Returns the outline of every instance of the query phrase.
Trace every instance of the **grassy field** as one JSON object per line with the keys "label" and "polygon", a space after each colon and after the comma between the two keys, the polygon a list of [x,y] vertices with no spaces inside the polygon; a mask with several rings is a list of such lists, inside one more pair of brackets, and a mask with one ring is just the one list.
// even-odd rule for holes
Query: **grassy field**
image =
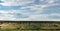
{"label": "grassy field", "polygon": [[6,29],[2,30],[4,29],[0,29],[0,31],[60,31],[60,30],[18,30]]}

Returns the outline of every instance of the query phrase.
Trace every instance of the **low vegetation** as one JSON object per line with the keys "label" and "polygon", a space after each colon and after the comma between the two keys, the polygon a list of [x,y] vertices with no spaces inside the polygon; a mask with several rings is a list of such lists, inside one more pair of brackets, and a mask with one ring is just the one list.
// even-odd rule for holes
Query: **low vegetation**
{"label": "low vegetation", "polygon": [[1,29],[0,31],[60,31],[60,30],[20,30],[8,29]]}
{"label": "low vegetation", "polygon": [[9,23],[4,22],[6,23],[1,23],[0,25],[0,29],[11,29],[24,30],[36,30],[47,29],[45,30],[52,29],[60,29],[60,23],[13,23],[9,22]]}

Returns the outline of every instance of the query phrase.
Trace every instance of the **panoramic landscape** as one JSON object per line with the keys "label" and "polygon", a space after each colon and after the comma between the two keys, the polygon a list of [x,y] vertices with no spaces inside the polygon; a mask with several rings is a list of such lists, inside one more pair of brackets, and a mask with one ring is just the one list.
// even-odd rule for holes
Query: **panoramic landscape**
{"label": "panoramic landscape", "polygon": [[0,31],[60,31],[60,0],[0,0]]}

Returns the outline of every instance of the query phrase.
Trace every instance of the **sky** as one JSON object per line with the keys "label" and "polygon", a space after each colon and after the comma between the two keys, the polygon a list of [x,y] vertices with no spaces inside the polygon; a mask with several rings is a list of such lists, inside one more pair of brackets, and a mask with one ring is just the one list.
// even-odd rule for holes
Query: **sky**
{"label": "sky", "polygon": [[60,0],[0,0],[0,20],[5,20],[10,21],[8,20],[13,21],[60,21]]}

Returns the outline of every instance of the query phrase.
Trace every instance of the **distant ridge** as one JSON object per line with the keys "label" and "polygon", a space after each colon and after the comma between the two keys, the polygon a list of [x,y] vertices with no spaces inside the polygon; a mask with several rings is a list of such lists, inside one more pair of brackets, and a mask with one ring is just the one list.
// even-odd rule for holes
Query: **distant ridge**
{"label": "distant ridge", "polygon": [[8,21],[0,20],[0,22],[9,22],[20,23],[60,23],[60,21]]}

